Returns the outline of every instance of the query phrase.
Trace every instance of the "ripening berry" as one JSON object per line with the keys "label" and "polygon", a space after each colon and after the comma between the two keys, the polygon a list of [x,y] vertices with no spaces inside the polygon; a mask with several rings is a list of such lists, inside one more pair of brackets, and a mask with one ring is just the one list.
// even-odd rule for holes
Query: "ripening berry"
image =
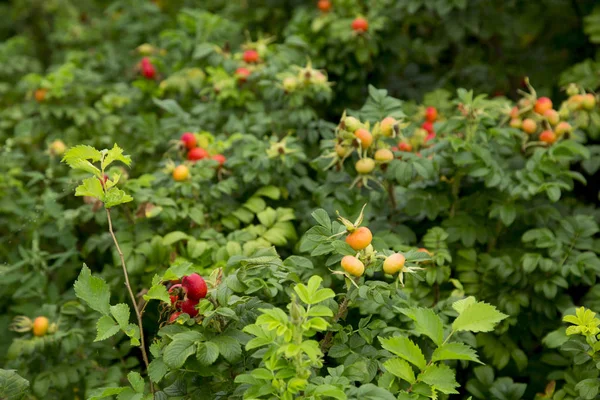
{"label": "ripening berry", "polygon": [[238,68],[237,68],[234,75],[239,81],[243,83],[247,81],[248,77],[251,75],[251,71],[248,69],[244,67],[240,67]]}
{"label": "ripening berry", "polygon": [[529,119],[525,119],[522,123],[522,130],[528,134],[532,134],[536,132],[537,128],[537,123],[532,119],[527,118]]}
{"label": "ripening berry", "polygon": [[394,159],[394,156],[391,150],[387,149],[380,149],[375,152],[375,153],[374,157],[376,161],[384,163],[388,162]]}
{"label": "ripening berry", "polygon": [[34,318],[33,325],[33,334],[38,337],[43,336],[47,333],[49,325],[49,321],[48,318],[41,316]]}
{"label": "ripening berry", "polygon": [[40,103],[44,101],[47,93],[47,89],[42,88],[40,89],[35,90],[34,95],[35,98],[38,103]]}
{"label": "ripening berry", "polygon": [[207,286],[205,281],[198,273],[193,273],[190,275],[182,277],[182,286],[184,289],[188,298],[196,301],[205,297],[207,293]]}
{"label": "ripening berry", "polygon": [[335,151],[339,158],[344,158],[348,153],[349,149],[340,144],[336,144],[335,147]]}
{"label": "ripening berry", "polygon": [[211,158],[219,163],[219,167],[222,167],[226,161],[226,157],[224,155],[220,154],[215,154],[217,155],[213,155]]}
{"label": "ripening berry", "polygon": [[363,263],[357,258],[353,256],[347,255],[342,258],[341,263],[342,268],[347,272],[352,275],[358,277],[362,276],[364,272],[365,268]]}
{"label": "ripening berry", "polygon": [[192,317],[192,318],[198,315],[198,311],[196,308],[197,303],[198,305],[198,300],[193,300],[188,298],[181,303],[181,312],[186,313]]}
{"label": "ripening berry", "polygon": [[577,94],[572,96],[567,100],[567,104],[570,110],[576,110],[580,109],[583,105],[584,96],[580,94]]}
{"label": "ripening berry", "polygon": [[405,264],[406,260],[404,254],[396,253],[391,255],[386,258],[383,264],[383,271],[387,274],[392,275],[402,270]]}
{"label": "ripening berry", "polygon": [[64,142],[60,140],[55,140],[50,144],[49,148],[50,154],[58,156],[60,156],[64,154],[66,150],[66,146]]}
{"label": "ripening berry", "polygon": [[190,132],[185,132],[187,133],[183,133],[181,137],[181,141],[187,149],[192,149],[196,147],[197,141],[197,140],[194,134]]}
{"label": "ripening berry", "polygon": [[189,151],[187,156],[188,160],[195,162],[199,160],[201,160],[208,157],[208,152],[204,149],[199,147],[195,147]]}
{"label": "ripening berry", "polygon": [[155,69],[149,58],[145,57],[141,59],[140,65],[140,69],[143,76],[147,79],[154,79],[156,74],[156,70]]}
{"label": "ripening berry", "polygon": [[370,245],[372,240],[372,234],[370,230],[366,227],[360,227],[353,231],[354,232],[349,233],[345,240],[354,250],[359,251],[364,249]]}
{"label": "ripening berry", "polygon": [[374,170],[375,166],[375,161],[372,159],[367,157],[361,159],[356,162],[355,167],[356,171],[360,174],[368,174],[372,172]]}
{"label": "ripening berry", "polygon": [[320,11],[325,12],[329,12],[332,6],[332,5],[330,0],[319,0],[317,5]]}
{"label": "ripening berry", "polygon": [[174,323],[177,319],[182,313],[183,312],[176,312],[172,313],[169,319],[169,323]]}
{"label": "ripening berry", "polygon": [[555,131],[556,135],[560,137],[561,136],[572,131],[572,126],[567,122],[563,122],[565,121],[561,122],[555,127]]}
{"label": "ripening berry", "polygon": [[179,182],[187,180],[189,177],[189,170],[187,166],[183,165],[179,165],[173,170],[172,175],[172,176],[174,180]]}
{"label": "ripening berry", "polygon": [[434,133],[434,130],[433,123],[429,121],[425,121],[420,127],[429,133]]}
{"label": "ripening berry", "polygon": [[373,137],[371,133],[367,130],[363,128],[362,128],[355,130],[354,134],[360,143],[362,148],[365,149],[370,147],[373,141]]}
{"label": "ripening berry", "polygon": [[426,121],[432,122],[432,123],[436,121],[438,117],[438,112],[436,108],[434,107],[427,107],[425,113],[425,117]]}
{"label": "ripening berry", "polygon": [[359,17],[357,17],[357,18],[353,20],[351,26],[354,31],[359,33],[363,33],[367,31],[369,26],[368,22],[365,18]]}
{"label": "ripening berry", "polygon": [[541,141],[545,143],[550,144],[554,143],[556,141],[557,137],[555,133],[549,130],[546,130],[541,133],[539,138],[540,140]]}
{"label": "ripening berry", "polygon": [[537,100],[535,104],[534,109],[534,110],[537,114],[544,115],[545,112],[551,109],[552,109],[553,104],[551,100],[547,97],[542,97],[538,99]]}
{"label": "ripening berry", "polygon": [[346,116],[343,122],[346,130],[353,133],[354,132],[361,127],[361,123],[357,118],[349,116]]}
{"label": "ripening berry", "polygon": [[596,104],[596,99],[594,95],[590,93],[584,95],[583,94],[582,107],[587,110],[592,110],[595,108]]}
{"label": "ripening berry", "polygon": [[282,85],[285,91],[289,93],[294,91],[297,87],[298,86],[298,82],[296,78],[294,77],[287,77],[283,79]]}
{"label": "ripening berry", "polygon": [[523,121],[519,118],[512,118],[509,123],[510,127],[517,129],[519,129],[522,127],[522,123]]}
{"label": "ripening berry", "polygon": [[548,110],[544,113],[544,116],[548,121],[551,125],[555,125],[559,123],[560,121],[560,117],[557,111],[552,109]]}
{"label": "ripening berry", "polygon": [[380,125],[380,129],[383,135],[384,136],[388,137],[392,137],[394,132],[394,127],[397,123],[397,121],[392,117],[386,117],[381,121]]}
{"label": "ripening berry", "polygon": [[511,109],[510,116],[510,117],[514,119],[515,118],[519,118],[520,109],[516,106],[515,106]]}
{"label": "ripening berry", "polygon": [[401,151],[408,152],[412,152],[413,148],[411,144],[408,142],[400,142],[398,145],[399,150]]}
{"label": "ripening berry", "polygon": [[255,50],[246,50],[243,54],[243,60],[247,63],[257,63],[260,61],[260,57],[257,51]]}

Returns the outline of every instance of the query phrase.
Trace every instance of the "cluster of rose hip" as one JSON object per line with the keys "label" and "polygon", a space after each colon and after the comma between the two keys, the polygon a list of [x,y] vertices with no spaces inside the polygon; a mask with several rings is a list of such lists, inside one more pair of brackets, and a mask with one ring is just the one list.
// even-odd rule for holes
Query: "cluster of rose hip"
{"label": "cluster of rose hip", "polygon": [[[221,154],[217,154],[210,156],[207,150],[199,146],[195,134],[190,132],[187,132],[182,135],[180,140],[181,146],[187,153],[187,158],[190,162],[194,163],[200,160],[207,159],[211,159],[217,162],[219,168],[223,166],[226,161],[226,157]],[[172,173],[173,179],[177,181],[186,181],[189,177],[189,169],[185,164],[181,164],[174,168]]]}
{"label": "cluster of rose hip", "polygon": [[355,163],[355,168],[359,175],[367,175],[371,174],[377,165],[383,166],[394,159],[394,154],[384,139],[395,137],[398,123],[393,117],[387,117],[382,120],[371,127],[369,123],[364,123],[352,116],[344,116],[341,121],[336,130],[336,134],[334,152],[328,156],[333,159],[331,166],[337,163],[342,163],[356,151],[360,159]]}
{"label": "cluster of rose hip", "polygon": [[[358,251],[356,255],[347,255],[343,257],[340,263],[345,273],[357,278],[362,276],[368,267],[374,265],[377,259],[383,259],[382,268],[384,273],[390,275],[394,275],[398,273],[398,280],[404,285],[404,273],[414,273],[423,268],[416,266],[410,266],[406,265],[406,258],[404,254],[400,253],[394,253],[388,256],[378,255],[371,244],[373,236],[369,228],[361,226],[363,219],[363,212],[362,212],[354,223],[340,216],[339,219],[346,228],[346,231],[341,234],[347,233],[345,241],[354,251]],[[430,258],[433,254],[424,248],[420,248],[416,251],[426,253]]]}
{"label": "cluster of rose hip", "polygon": [[310,64],[303,68],[297,66],[298,72],[294,74],[293,72],[281,74],[281,85],[286,93],[291,93],[300,88],[315,87],[319,87],[329,89],[328,77],[322,72],[313,68]]}
{"label": "cluster of rose hip", "polygon": [[521,130],[530,137],[537,135],[539,141],[549,145],[555,142],[564,135],[570,133],[572,129],[571,125],[565,121],[561,121],[561,117],[560,113],[553,109],[553,102],[547,97],[542,97],[535,99],[527,98],[520,99],[517,106],[513,107],[510,112],[510,126]]}
{"label": "cluster of rose hip", "polygon": [[426,146],[428,142],[436,137],[436,135],[433,124],[438,120],[438,110],[434,107],[430,106],[426,107],[424,115],[425,121],[421,124],[420,128],[415,129],[411,137],[409,138],[404,138],[398,142],[398,146],[391,149],[395,151],[411,152],[415,149]]}
{"label": "cluster of rose hip", "polygon": [[193,318],[198,315],[198,311],[196,307],[200,300],[206,297],[208,289],[205,281],[198,273],[193,273],[182,278],[179,284],[177,280],[169,289],[169,292],[171,304],[173,311],[169,318],[169,323],[173,323],[183,312]]}
{"label": "cluster of rose hip", "polygon": [[252,73],[251,66],[260,63],[261,59],[258,51],[253,49],[243,51],[242,58],[247,65],[238,67],[235,72],[235,76],[239,83],[245,83]]}

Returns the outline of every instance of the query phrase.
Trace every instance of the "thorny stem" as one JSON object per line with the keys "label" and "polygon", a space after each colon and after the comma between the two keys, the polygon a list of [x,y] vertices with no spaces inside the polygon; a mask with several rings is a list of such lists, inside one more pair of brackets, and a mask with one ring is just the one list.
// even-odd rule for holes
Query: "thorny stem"
{"label": "thorny stem", "polygon": [[[348,284],[348,290],[343,300],[340,304],[337,312],[333,319],[333,323],[336,323],[346,313],[349,304],[349,300],[348,296],[354,285]],[[324,338],[322,339],[320,348],[323,354],[326,354],[332,344],[333,331],[329,330]]]}
{"label": "thorny stem", "polygon": [[[127,270],[123,254],[113,230],[112,222],[110,210],[106,208],[109,230],[120,258],[124,276],[125,278],[125,284],[131,300],[137,319],[140,332],[140,346],[143,360],[147,372],[149,367],[149,360],[146,352],[142,318],[141,313],[137,305],[135,297],[131,287]],[[152,393],[154,394],[154,389],[152,381],[150,379],[150,388]]]}

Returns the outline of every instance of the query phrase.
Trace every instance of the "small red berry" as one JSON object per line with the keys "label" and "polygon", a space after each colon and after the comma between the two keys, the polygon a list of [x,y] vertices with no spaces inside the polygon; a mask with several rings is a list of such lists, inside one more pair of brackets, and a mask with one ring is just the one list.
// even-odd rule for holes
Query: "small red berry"
{"label": "small red berry", "polygon": [[174,323],[177,319],[182,313],[183,312],[176,312],[172,313],[169,319],[169,323]]}
{"label": "small red berry", "polygon": [[186,293],[188,298],[196,301],[202,298],[206,297],[207,291],[207,286],[205,281],[198,273],[194,273],[183,277],[182,281],[182,285]]}
{"label": "small red berry", "polygon": [[208,157],[208,152],[204,149],[199,147],[195,147],[189,151],[187,156],[188,160],[192,161],[196,161],[201,160],[207,157]]}
{"label": "small red berry", "polygon": [[434,132],[429,133],[426,137],[425,136],[424,143],[426,143],[430,140],[431,140],[436,137],[436,133]]}
{"label": "small red berry", "polygon": [[318,5],[317,5],[320,11],[324,12],[328,12],[331,9],[332,5],[330,1],[328,0],[319,0]]}
{"label": "small red berry", "polygon": [[195,148],[197,143],[197,142],[196,138],[194,134],[190,132],[187,132],[182,134],[181,139],[186,148],[191,149]]}
{"label": "small red berry", "polygon": [[261,60],[260,59],[258,52],[255,50],[246,50],[243,54],[243,60],[247,63],[257,63]]}
{"label": "small red berry", "polygon": [[154,79],[156,74],[156,71],[150,60],[146,57],[144,57],[141,61],[140,69],[143,76],[148,79]]}
{"label": "small red berry", "polygon": [[235,76],[239,81],[243,83],[247,81],[247,78],[251,75],[251,71],[248,69],[244,67],[238,67],[235,72]]}
{"label": "small red berry", "polygon": [[536,102],[534,106],[534,111],[538,114],[542,115],[553,107],[552,100],[547,97],[540,97]]}
{"label": "small red berry", "polygon": [[215,154],[217,155],[212,156],[212,159],[218,162],[219,164],[219,166],[223,166],[226,161],[226,157],[224,155],[220,154]]}
{"label": "small red berry", "polygon": [[540,138],[541,141],[548,144],[551,144],[555,142],[557,138],[555,133],[549,130],[546,130],[541,133],[539,138]]}
{"label": "small red berry", "polygon": [[359,17],[357,17],[357,18],[353,20],[351,26],[354,31],[359,33],[363,33],[367,31],[369,26],[368,22],[365,18]]}
{"label": "small red berry", "polygon": [[438,112],[436,108],[434,107],[427,107],[425,113],[425,117],[426,121],[432,122],[432,123],[436,121],[438,117]]}
{"label": "small red berry", "polygon": [[407,142],[400,142],[398,145],[399,150],[402,151],[407,152],[411,152],[413,148],[411,144]]}
{"label": "small red berry", "polygon": [[425,121],[421,126],[421,128],[425,130],[430,134],[434,133],[434,130],[433,123],[429,121]]}
{"label": "small red berry", "polygon": [[193,300],[188,298],[181,303],[181,312],[186,313],[191,316],[189,317],[194,317],[198,314],[198,310],[194,307],[198,304],[198,300]]}

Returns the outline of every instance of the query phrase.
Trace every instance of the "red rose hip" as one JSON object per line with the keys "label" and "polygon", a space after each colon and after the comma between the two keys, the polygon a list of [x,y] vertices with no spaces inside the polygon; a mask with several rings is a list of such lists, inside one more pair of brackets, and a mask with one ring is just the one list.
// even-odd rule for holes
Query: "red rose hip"
{"label": "red rose hip", "polygon": [[191,299],[196,301],[205,297],[207,293],[207,286],[205,281],[198,273],[194,273],[183,277],[182,281],[182,285],[187,294],[187,298]]}

